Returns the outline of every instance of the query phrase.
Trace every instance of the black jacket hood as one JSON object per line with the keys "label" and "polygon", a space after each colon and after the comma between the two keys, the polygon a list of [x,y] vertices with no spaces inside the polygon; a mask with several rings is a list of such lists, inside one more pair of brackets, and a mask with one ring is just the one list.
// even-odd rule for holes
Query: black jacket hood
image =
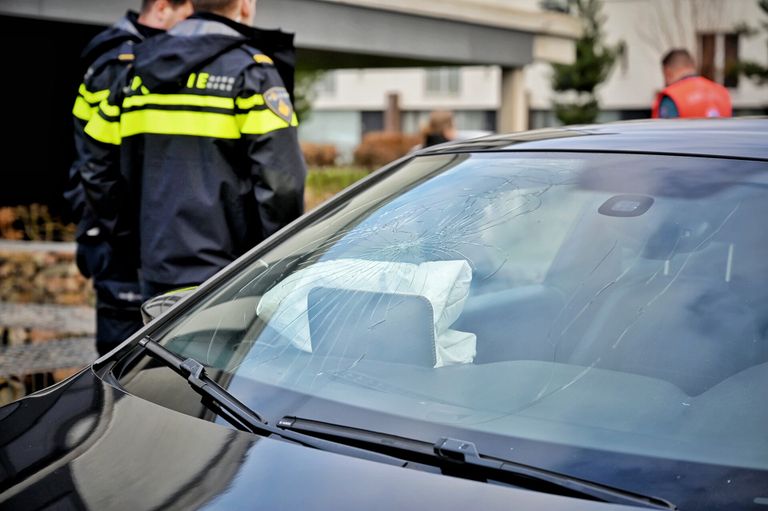
{"label": "black jacket hood", "polygon": [[152,91],[178,87],[185,82],[189,74],[199,69],[222,54],[236,47],[250,46],[272,58],[289,92],[293,92],[293,75],[295,64],[295,50],[293,44],[293,35],[279,30],[265,30],[244,25],[211,13],[197,13],[180,23],[169,32],[152,38],[136,46],[135,51],[136,58],[135,63],[136,74],[142,77],[142,83]]}
{"label": "black jacket hood", "polygon": [[81,53],[81,61],[87,66],[106,53],[115,48],[128,41],[136,43],[140,42],[148,37],[165,32],[163,30],[155,29],[142,25],[138,21],[138,12],[128,10],[120,20],[95,36],[86,46]]}

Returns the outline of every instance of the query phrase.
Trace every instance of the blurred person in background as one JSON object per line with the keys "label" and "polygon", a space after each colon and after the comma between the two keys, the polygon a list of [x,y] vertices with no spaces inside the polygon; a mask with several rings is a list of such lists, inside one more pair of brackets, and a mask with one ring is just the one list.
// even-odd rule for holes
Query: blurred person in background
{"label": "blurred person in background", "polygon": [[456,131],[454,123],[454,117],[452,111],[442,110],[436,110],[431,112],[427,123],[422,132],[422,136],[423,140],[422,147],[427,147],[447,142],[456,138]]}
{"label": "blurred person in background", "polygon": [[728,90],[720,84],[698,75],[695,63],[689,52],[684,49],[673,49],[666,54],[662,60],[662,68],[665,84],[665,88],[657,95],[652,110],[652,118],[705,117],[730,117],[732,113],[732,105]]}
{"label": "blurred person in background", "polygon": [[74,103],[73,115],[76,158],[70,170],[67,188],[64,194],[76,223],[77,264],[81,273],[92,280],[96,295],[96,349],[102,356],[142,326],[140,311],[141,297],[138,279],[138,261],[132,249],[114,244],[105,232],[93,210],[87,204],[80,174],[81,167],[91,156],[85,141],[84,128],[96,111],[100,101],[107,97],[110,86],[124,68],[133,61],[133,45],[163,32],[193,13],[190,0],[143,0],[139,13],[130,10],[118,21],[100,33],[87,44],[81,55],[81,64],[86,71]]}

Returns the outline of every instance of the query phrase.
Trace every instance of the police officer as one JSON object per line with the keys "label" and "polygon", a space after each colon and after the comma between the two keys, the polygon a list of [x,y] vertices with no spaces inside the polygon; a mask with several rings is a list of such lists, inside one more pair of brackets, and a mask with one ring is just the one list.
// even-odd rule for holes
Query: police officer
{"label": "police officer", "polygon": [[662,61],[662,69],[665,81],[665,89],[658,94],[653,105],[652,118],[701,117],[730,117],[732,113],[732,107],[729,93],[727,89],[719,84],[697,74],[694,60],[686,49],[674,49],[667,53]]}
{"label": "police officer", "polygon": [[[134,65],[120,78],[85,129],[101,156],[91,161],[83,173],[93,193],[89,194],[95,208],[113,219],[113,229],[119,230],[126,222],[139,225],[141,253],[141,280],[145,299],[172,289],[201,283],[268,236],[302,214],[306,169],[297,138],[297,119],[292,106],[293,36],[277,31],[261,31],[249,26],[255,9],[255,0],[192,0],[196,13],[166,33],[136,46]],[[113,150],[120,146],[122,161],[118,167]]]}
{"label": "police officer", "polygon": [[138,262],[124,250],[119,250],[107,239],[98,218],[86,203],[79,171],[90,156],[85,140],[84,128],[96,110],[99,102],[107,97],[110,86],[124,67],[133,59],[132,50],[133,44],[161,33],[192,13],[190,0],[143,0],[140,12],[129,11],[118,21],[91,40],[82,53],[81,62],[87,70],[75,101],[73,110],[76,159],[70,170],[68,186],[65,195],[77,224],[77,265],[86,278],[92,278],[96,294],[96,348],[100,355],[106,353],[141,326],[139,307],[141,299],[137,270]]}

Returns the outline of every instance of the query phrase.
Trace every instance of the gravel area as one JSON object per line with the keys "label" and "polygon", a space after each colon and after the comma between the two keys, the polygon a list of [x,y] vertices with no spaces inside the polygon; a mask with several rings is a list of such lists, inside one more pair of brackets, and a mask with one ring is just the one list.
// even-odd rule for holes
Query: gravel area
{"label": "gravel area", "polygon": [[46,385],[64,378],[74,370],[87,366],[98,357],[95,347],[94,336],[96,323],[92,289],[91,283],[80,274],[74,263],[75,243],[12,241],[0,240],[0,404],[22,396],[26,393],[36,390],[41,383]]}
{"label": "gravel area", "polygon": [[82,368],[98,358],[92,337],[65,339],[50,341],[39,344],[29,344],[0,348],[0,377],[6,377],[48,372],[68,368]]}
{"label": "gravel area", "polygon": [[26,241],[0,240],[0,252],[57,252],[74,254],[76,249],[76,244],[72,242],[42,242]]}
{"label": "gravel area", "polygon": [[72,306],[45,304],[21,304],[0,302],[0,325],[11,328],[31,328],[61,332],[74,333],[84,335],[93,335],[95,331],[95,309],[87,306]]}
{"label": "gravel area", "polygon": [[7,346],[0,345],[0,377],[16,376],[54,371],[59,369],[83,367],[97,358],[94,342],[95,324],[95,310],[91,307],[42,304],[21,304],[0,302],[0,330],[6,338]]}

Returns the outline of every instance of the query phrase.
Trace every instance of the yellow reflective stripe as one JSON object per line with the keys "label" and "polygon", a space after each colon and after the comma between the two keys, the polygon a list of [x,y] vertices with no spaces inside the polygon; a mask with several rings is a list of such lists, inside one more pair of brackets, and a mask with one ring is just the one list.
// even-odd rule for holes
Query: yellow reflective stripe
{"label": "yellow reflective stripe", "polygon": [[108,89],[92,92],[88,91],[85,84],[81,84],[79,88],[79,93],[84,99],[84,100],[92,105],[98,104],[99,103],[108,97],[109,93]]}
{"label": "yellow reflective stripe", "polygon": [[249,110],[255,106],[265,105],[265,102],[262,94],[256,94],[247,98],[236,98],[236,104],[237,108],[244,110]]}
{"label": "yellow reflective stripe", "polygon": [[79,96],[75,99],[75,103],[72,112],[75,117],[84,121],[88,121],[96,111],[98,107],[89,105],[83,97]]}
{"label": "yellow reflective stripe", "polygon": [[253,110],[247,114],[241,114],[237,116],[240,127],[240,132],[244,134],[265,134],[280,129],[286,128],[290,126],[298,126],[298,120],[294,113],[290,124],[270,110],[261,110],[257,111]]}
{"label": "yellow reflective stripe", "polygon": [[120,115],[120,108],[117,106],[109,104],[107,100],[105,100],[100,103],[99,108],[102,111],[108,116],[112,117],[116,117]]}
{"label": "yellow reflective stripe", "polygon": [[273,60],[269,57],[265,55],[261,54],[255,54],[254,56],[253,54],[253,59],[258,63],[260,63],[273,64]]}
{"label": "yellow reflective stripe", "polygon": [[121,120],[121,135],[125,137],[145,133],[177,135],[203,136],[217,138],[236,139],[240,136],[234,116],[225,114],[206,112],[158,110],[147,109],[123,113]]}
{"label": "yellow reflective stripe", "polygon": [[176,289],[163,293],[162,296],[168,296],[178,294],[184,292],[191,291],[196,289],[200,286],[190,286],[188,287],[187,287]]}
{"label": "yellow reflective stripe", "polygon": [[109,144],[117,145],[121,144],[120,126],[118,121],[108,121],[100,115],[96,114],[91,119],[85,127],[85,132],[93,138],[98,141]]}
{"label": "yellow reflective stripe", "polygon": [[147,94],[149,95],[132,96],[125,99],[123,103],[124,108],[140,106],[144,106],[148,104],[161,105],[190,106],[194,106],[218,108],[222,108],[231,110],[234,106],[234,102],[232,98],[228,98],[215,96],[205,96],[189,94]]}

